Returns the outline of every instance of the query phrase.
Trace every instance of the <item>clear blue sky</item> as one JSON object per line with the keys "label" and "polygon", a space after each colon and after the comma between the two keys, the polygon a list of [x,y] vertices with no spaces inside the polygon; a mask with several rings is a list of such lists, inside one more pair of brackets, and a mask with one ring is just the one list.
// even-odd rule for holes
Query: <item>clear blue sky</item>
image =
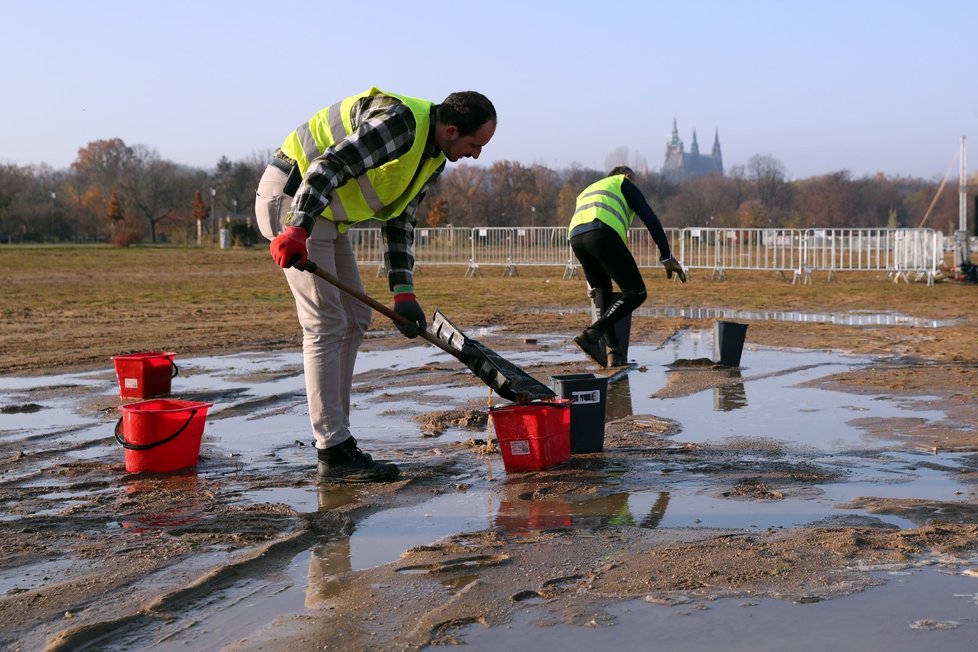
{"label": "clear blue sky", "polygon": [[750,0],[585,2],[576,0],[404,1],[101,0],[37,2],[0,0],[3,95],[0,125],[0,162],[67,167],[88,142],[116,137],[155,149],[165,159],[210,169],[222,155],[236,161],[278,146],[286,133],[325,105],[371,86],[437,101],[453,90],[479,90],[491,98],[500,116],[498,131],[479,161],[510,160],[559,168],[576,164],[603,170],[610,153],[623,146],[645,158],[651,170],[660,168],[675,117],[688,151],[695,128],[701,150],[709,151],[718,129],[726,170],[758,153],[780,159],[790,177],[804,177],[847,169],[856,177],[877,173],[938,179],[949,169],[956,180],[960,137],[969,136],[971,173],[978,168],[978,3],[974,0],[824,0],[820,2]]}

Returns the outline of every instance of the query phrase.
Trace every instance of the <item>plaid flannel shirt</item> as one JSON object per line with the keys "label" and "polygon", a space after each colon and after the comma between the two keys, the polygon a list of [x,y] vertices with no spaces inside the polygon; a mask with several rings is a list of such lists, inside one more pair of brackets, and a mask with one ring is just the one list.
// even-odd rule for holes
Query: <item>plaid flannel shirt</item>
{"label": "plaid flannel shirt", "polygon": [[[329,147],[318,157],[312,161],[296,194],[285,224],[302,226],[311,231],[316,220],[329,205],[331,193],[352,179],[399,157],[407,153],[413,145],[416,132],[416,122],[411,110],[398,100],[385,94],[362,98],[354,106],[351,113],[352,133]],[[444,169],[444,164],[439,167],[421,190],[400,215],[380,223],[385,247],[384,261],[388,271],[389,286],[392,292],[413,292],[414,243],[415,213],[426,193]],[[425,152],[426,158],[437,155],[431,128]]]}

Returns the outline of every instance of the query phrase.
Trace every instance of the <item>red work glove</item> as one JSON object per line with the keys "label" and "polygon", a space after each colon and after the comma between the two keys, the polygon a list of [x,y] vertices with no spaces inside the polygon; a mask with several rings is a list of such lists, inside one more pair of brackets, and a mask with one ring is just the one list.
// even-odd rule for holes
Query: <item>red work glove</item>
{"label": "red work glove", "polygon": [[425,314],[416,300],[416,295],[412,292],[401,292],[394,295],[394,310],[397,314],[410,320],[410,323],[404,324],[397,322],[396,325],[399,331],[408,338],[415,338],[422,332],[426,330],[426,321]]}
{"label": "red work glove", "polygon": [[270,242],[270,251],[273,259],[281,268],[295,267],[300,268],[308,261],[308,255],[306,242],[310,233],[304,228],[296,226],[288,226]]}

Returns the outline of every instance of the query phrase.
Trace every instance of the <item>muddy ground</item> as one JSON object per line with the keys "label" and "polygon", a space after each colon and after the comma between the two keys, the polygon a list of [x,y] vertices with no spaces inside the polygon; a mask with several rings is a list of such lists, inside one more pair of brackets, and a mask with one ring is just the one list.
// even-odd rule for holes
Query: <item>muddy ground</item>
{"label": "muddy ground", "polygon": [[[838,517],[796,528],[738,529],[656,528],[657,508],[636,521],[616,518],[620,494],[650,489],[648,464],[666,465],[674,476],[697,476],[711,496],[757,503],[816,495],[825,484],[842,480],[840,469],[780,454],[777,442],[744,440],[713,446],[684,442],[682,424],[648,413],[608,421],[604,453],[576,456],[563,468],[510,476],[496,487],[509,507],[512,523],[458,534],[432,544],[410,548],[395,562],[364,571],[339,571],[324,562],[323,575],[310,583],[303,608],[255,631],[229,623],[217,636],[228,649],[417,649],[428,645],[465,643],[469,628],[506,628],[521,611],[536,609],[540,626],[562,623],[587,628],[615,627],[608,607],[634,598],[665,605],[701,604],[720,597],[767,598],[802,603],[829,600],[871,589],[883,581],[874,570],[940,564],[954,572],[973,573],[978,547],[978,510],[973,489],[952,502],[863,496],[858,505],[869,514],[896,515],[915,524],[904,529],[871,517]],[[285,459],[255,470],[238,464],[233,451],[205,450],[196,474],[169,476],[126,474],[111,436],[117,399],[94,398],[72,386],[29,385],[2,398],[0,406],[7,414],[40,412],[49,398],[79,392],[77,411],[105,422],[105,436],[74,441],[70,424],[25,438],[0,431],[0,568],[6,589],[0,596],[0,646],[11,650],[109,648],[135,631],[149,632],[175,622],[184,633],[195,626],[187,604],[244,598],[226,593],[244,578],[264,576],[303,550],[337,544],[370,514],[470,488],[472,471],[500,453],[486,437],[485,408],[477,402],[434,406],[420,418],[404,420],[418,434],[395,446],[368,448],[372,454],[399,462],[404,471],[399,481],[359,488],[354,499],[343,489],[315,486],[313,465]],[[819,348],[873,355],[871,364],[819,379],[816,384],[843,392],[924,397],[945,419],[876,419],[859,425],[879,437],[879,450],[978,452],[978,338],[965,322],[930,330],[901,327],[869,328],[760,322],[751,325],[751,343],[768,347],[798,347],[801,338]],[[449,361],[396,372],[376,370],[357,376],[357,392],[417,384],[470,386],[477,381]],[[717,367],[688,364],[675,368],[660,396],[686,396],[734,381]],[[320,509],[302,512],[281,503],[241,502],[240,495],[268,487],[305,488],[318,494]],[[632,341],[663,345],[684,329],[710,327],[695,320],[636,320]],[[201,391],[195,398],[221,400],[231,415],[262,409],[260,402]],[[536,377],[596,370],[583,361],[526,367]],[[955,481],[971,488],[978,482],[978,455],[966,455]],[[558,508],[562,503],[595,515],[587,527],[568,527]],[[533,320],[536,333],[550,327],[570,338],[570,321],[561,316]],[[469,441],[439,443],[436,434],[447,427],[472,429]],[[386,330],[369,338],[366,350],[404,345]],[[485,340],[500,351],[524,350],[531,345],[494,335]],[[145,634],[136,639],[167,650],[167,639]],[[85,368],[67,359],[39,370]],[[498,335],[527,327],[517,319]],[[275,371],[284,376],[300,373],[294,368]],[[50,349],[37,357],[49,363]],[[538,515],[534,505],[550,506]]]}

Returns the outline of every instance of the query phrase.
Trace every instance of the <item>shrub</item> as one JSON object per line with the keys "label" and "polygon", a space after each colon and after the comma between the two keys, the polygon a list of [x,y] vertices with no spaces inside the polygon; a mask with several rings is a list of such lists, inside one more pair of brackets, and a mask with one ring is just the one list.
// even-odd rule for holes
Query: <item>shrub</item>
{"label": "shrub", "polygon": [[141,241],[141,235],[136,231],[127,229],[123,229],[114,234],[110,241],[112,245],[120,247],[128,247]]}

